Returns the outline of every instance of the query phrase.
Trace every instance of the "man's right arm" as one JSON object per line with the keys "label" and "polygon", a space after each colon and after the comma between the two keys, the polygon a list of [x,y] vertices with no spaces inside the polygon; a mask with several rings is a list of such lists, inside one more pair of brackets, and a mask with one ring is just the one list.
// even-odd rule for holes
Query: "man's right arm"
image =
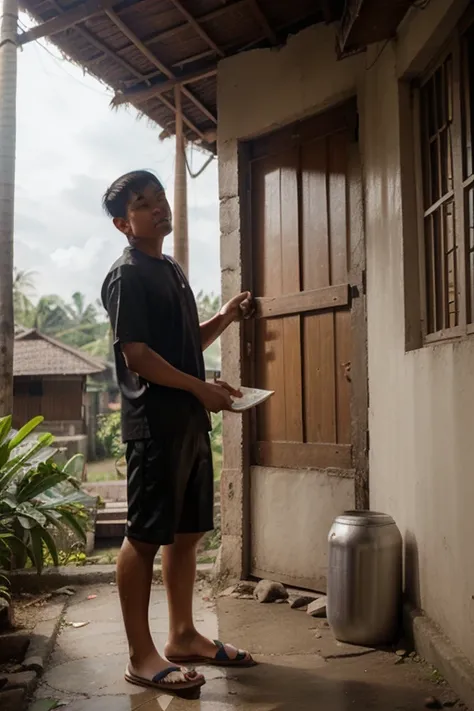
{"label": "man's right arm", "polygon": [[238,392],[226,384],[210,384],[178,370],[147,345],[150,341],[148,324],[146,315],[148,310],[143,286],[138,275],[133,267],[129,267],[122,271],[121,275],[110,282],[106,291],[106,308],[113,328],[115,345],[120,347],[128,368],[148,382],[172,388],[184,390],[191,393],[200,400],[205,408],[213,412],[230,409],[232,404],[232,395],[239,396]]}

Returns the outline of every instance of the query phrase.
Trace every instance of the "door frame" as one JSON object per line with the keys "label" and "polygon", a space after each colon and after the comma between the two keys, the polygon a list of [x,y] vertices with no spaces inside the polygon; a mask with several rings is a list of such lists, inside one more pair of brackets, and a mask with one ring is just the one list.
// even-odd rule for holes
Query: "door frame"
{"label": "door frame", "polygon": [[[334,132],[334,125],[348,129],[353,137],[350,146],[348,178],[349,218],[351,225],[351,267],[349,275],[350,291],[352,346],[351,375],[355,373],[351,389],[351,457],[354,476],[354,499],[356,509],[369,509],[368,360],[366,301],[366,260],[365,215],[363,192],[363,179],[358,136],[358,121],[357,98],[353,98],[312,116],[250,140],[239,142],[238,153],[239,187],[241,226],[241,276],[243,288],[251,290],[254,283],[252,251],[252,209],[251,161],[260,155],[272,153],[272,142],[282,136],[289,137],[310,132],[311,136],[321,138]],[[243,528],[244,574],[249,575],[251,567],[250,557],[251,553],[250,478],[252,447],[256,439],[256,416],[254,410],[250,410],[243,416]],[[241,333],[241,350],[242,378],[247,385],[255,384],[255,360],[253,356],[255,345],[255,320],[243,321]]]}

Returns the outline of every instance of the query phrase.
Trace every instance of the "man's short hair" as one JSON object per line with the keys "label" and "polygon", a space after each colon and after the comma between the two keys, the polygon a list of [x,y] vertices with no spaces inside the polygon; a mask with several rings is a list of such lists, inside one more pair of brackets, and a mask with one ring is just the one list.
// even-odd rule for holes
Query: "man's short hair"
{"label": "man's short hair", "polygon": [[126,174],[116,179],[106,191],[103,197],[102,204],[104,209],[111,218],[125,218],[127,214],[127,207],[133,195],[142,193],[145,188],[153,183],[163,190],[162,184],[154,174],[149,171],[143,170],[138,170]]}

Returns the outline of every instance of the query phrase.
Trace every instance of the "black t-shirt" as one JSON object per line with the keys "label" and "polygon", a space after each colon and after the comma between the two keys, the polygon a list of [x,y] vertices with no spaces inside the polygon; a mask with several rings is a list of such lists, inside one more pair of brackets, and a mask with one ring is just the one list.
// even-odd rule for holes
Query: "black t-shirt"
{"label": "black t-shirt", "polygon": [[124,441],[147,438],[166,433],[176,433],[188,427],[190,419],[197,418],[206,429],[210,428],[209,416],[199,401],[188,392],[157,385],[146,381],[128,369],[121,348],[121,344],[136,342],[145,344],[180,371],[205,381],[205,369],[202,351],[199,322],[195,299],[185,276],[178,263],[166,255],[162,259],[151,257],[136,249],[126,248],[123,254],[110,269],[102,287],[102,302],[109,315],[114,335],[114,346],[117,377],[122,396],[122,433]]}

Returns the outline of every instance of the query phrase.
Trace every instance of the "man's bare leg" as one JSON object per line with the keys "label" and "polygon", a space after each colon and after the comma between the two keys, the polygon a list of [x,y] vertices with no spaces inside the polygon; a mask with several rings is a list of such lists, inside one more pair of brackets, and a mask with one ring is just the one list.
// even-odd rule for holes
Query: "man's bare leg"
{"label": "man's bare leg", "polygon": [[117,580],[123,616],[130,652],[130,671],[136,675],[150,680],[159,672],[170,666],[169,662],[160,656],[152,639],[149,623],[149,607],[154,561],[159,546],[125,538],[118,558],[117,569]]}
{"label": "man's bare leg", "polygon": [[[176,534],[174,544],[162,547],[162,565],[164,582],[167,590],[170,628],[168,641],[165,647],[165,656],[170,657],[202,656],[213,659],[217,651],[216,645],[197,631],[194,625],[193,616],[193,593],[196,571],[197,545],[203,534]],[[234,659],[239,651],[227,644],[226,650],[230,659]]]}

